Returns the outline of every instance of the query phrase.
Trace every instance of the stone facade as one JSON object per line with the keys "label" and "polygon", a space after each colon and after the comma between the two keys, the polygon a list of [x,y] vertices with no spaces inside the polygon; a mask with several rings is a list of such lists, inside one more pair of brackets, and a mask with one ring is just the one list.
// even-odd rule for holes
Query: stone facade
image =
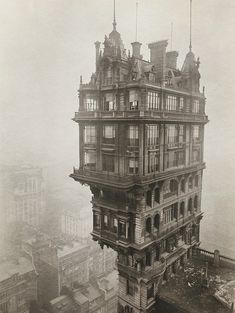
{"label": "stone facade", "polygon": [[127,54],[115,25],[109,36],[105,36],[104,49],[100,50],[100,44],[96,41],[96,71],[91,77],[91,81],[87,84],[81,82],[79,92],[79,111],[75,113],[74,121],[79,124],[80,147],[80,167],[74,171],[71,177],[82,184],[89,184],[93,197],[93,237],[103,248],[104,244],[118,252],[119,290],[119,313],[153,312],[160,284],[185,264],[186,260],[191,257],[193,248],[199,245],[199,227],[202,216],[201,205],[202,174],[205,167],[203,159],[204,126],[208,121],[205,111],[205,95],[200,90],[199,62],[191,51],[187,54],[182,69],[178,69],[177,60],[178,52],[166,52],[167,44],[166,40],[149,44],[150,52],[150,62],[144,60],[140,53],[141,44],[137,42],[133,43],[133,56]]}

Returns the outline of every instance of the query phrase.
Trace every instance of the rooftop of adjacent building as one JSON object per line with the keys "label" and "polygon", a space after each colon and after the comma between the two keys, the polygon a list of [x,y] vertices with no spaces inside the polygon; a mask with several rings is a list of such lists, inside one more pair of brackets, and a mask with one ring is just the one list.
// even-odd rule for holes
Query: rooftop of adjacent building
{"label": "rooftop of adjacent building", "polygon": [[20,256],[21,257],[10,257],[0,261],[0,282],[4,282],[3,281],[8,279],[15,275],[23,275],[32,271],[34,271],[34,268],[32,263],[31,260],[28,259],[24,257]]}
{"label": "rooftop of adjacent building", "polygon": [[58,252],[57,254],[59,258],[73,253],[78,251],[86,249],[88,250],[89,248],[88,246],[79,242],[74,241],[70,244],[66,244],[58,247]]}
{"label": "rooftop of adjacent building", "polygon": [[[217,267],[210,263],[206,263],[205,261],[198,259],[194,259],[188,263],[186,267],[177,274],[176,274],[164,285],[162,287],[159,295],[161,300],[168,303],[168,309],[164,313],[171,312],[175,313],[175,309],[179,310],[179,312],[198,313],[198,312],[207,313],[215,312],[218,313],[224,313],[231,312],[231,308],[232,304],[235,300],[234,286],[235,280],[235,270],[227,267]],[[205,273],[207,267],[208,269],[208,281],[206,282],[203,277],[203,273]],[[164,303],[161,301],[159,305],[160,309],[164,307]],[[220,295],[220,300],[218,296],[218,295]],[[231,286],[232,281],[233,285]]]}

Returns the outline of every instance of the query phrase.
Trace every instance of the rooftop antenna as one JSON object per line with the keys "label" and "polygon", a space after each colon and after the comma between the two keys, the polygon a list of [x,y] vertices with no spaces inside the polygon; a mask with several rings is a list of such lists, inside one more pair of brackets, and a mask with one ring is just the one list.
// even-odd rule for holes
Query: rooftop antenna
{"label": "rooftop antenna", "polygon": [[173,22],[171,22],[171,45],[170,48],[172,52],[172,50],[173,36]]}
{"label": "rooftop antenna", "polygon": [[136,2],[136,28],[135,41],[137,42],[138,28],[138,2]]}
{"label": "rooftop antenna", "polygon": [[192,0],[190,0],[190,42],[189,49],[191,53],[192,50]]}
{"label": "rooftop antenna", "polygon": [[114,0],[113,7],[113,11],[114,9],[113,14],[113,30],[116,30],[116,24],[117,26],[116,19],[116,4],[115,0]]}

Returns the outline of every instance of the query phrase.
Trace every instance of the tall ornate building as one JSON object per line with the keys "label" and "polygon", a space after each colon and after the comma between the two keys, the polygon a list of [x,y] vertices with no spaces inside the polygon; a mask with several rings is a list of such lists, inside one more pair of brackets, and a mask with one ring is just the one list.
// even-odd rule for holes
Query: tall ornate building
{"label": "tall ornate building", "polygon": [[118,255],[119,287],[119,312],[132,313],[153,312],[159,288],[163,280],[167,280],[170,275],[177,272],[191,256],[193,249],[199,245],[199,227],[202,216],[201,201],[202,174],[205,167],[203,156],[204,126],[208,120],[205,114],[205,95],[200,90],[199,58],[196,60],[191,47],[180,70],[177,65],[178,52],[174,51],[167,51],[167,40],[150,43],[150,62],[143,59],[141,52],[141,42],[132,42],[132,54],[127,54],[119,33],[116,29],[116,22],[114,17],[113,29],[109,36],[105,36],[104,47],[101,51],[100,42],[95,42],[96,56],[96,70],[88,84],[80,83],[79,95],[80,99],[79,111],[75,113],[74,121],[79,124],[80,147],[80,169],[75,169],[71,177],[83,184],[89,185],[92,193],[93,215],[93,237],[101,246],[105,245],[117,251]]}

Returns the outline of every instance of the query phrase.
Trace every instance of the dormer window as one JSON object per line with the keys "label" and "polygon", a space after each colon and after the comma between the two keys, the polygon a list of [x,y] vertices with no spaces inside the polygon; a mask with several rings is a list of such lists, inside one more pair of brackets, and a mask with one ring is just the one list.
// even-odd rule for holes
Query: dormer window
{"label": "dormer window", "polygon": [[132,90],[130,91],[129,92],[129,100],[130,110],[138,110],[139,106],[138,94],[137,91],[133,90]]}

